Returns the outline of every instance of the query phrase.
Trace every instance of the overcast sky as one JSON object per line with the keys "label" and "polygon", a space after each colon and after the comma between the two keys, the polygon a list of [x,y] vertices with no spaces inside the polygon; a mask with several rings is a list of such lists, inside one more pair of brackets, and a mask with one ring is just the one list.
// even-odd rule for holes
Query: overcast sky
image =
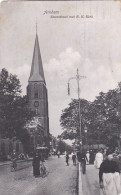
{"label": "overcast sky", "polygon": [[[87,78],[80,81],[81,97],[91,101],[98,95],[100,91],[106,92],[110,89],[114,89],[119,81],[121,81],[121,17],[120,2],[107,1],[107,2],[92,1],[90,2],[86,1],[80,2],[48,2],[43,1],[43,2],[4,2],[1,4],[0,15],[0,68],[6,68],[12,73],[17,74],[21,82],[22,86],[23,94],[26,94],[26,87],[28,83],[33,53],[36,29],[35,26],[37,19],[38,27],[38,35],[43,65],[48,92],[49,108],[50,132],[55,136],[62,133],[59,121],[62,110],[67,107],[72,98],[77,98],[77,85],[75,80],[70,82],[71,93],[70,98],[67,94],[67,83],[69,78],[76,76],[76,69],[79,68],[80,75],[85,75]],[[89,19],[74,18],[58,19],[50,18],[51,14],[42,14],[46,11],[59,11],[59,15],[65,16],[82,15],[91,15],[94,17]]]}

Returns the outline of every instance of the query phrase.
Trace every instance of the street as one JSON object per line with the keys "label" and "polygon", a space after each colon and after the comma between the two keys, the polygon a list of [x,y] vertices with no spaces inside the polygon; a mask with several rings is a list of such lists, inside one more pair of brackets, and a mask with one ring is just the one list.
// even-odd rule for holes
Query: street
{"label": "street", "polygon": [[33,177],[32,163],[30,160],[27,165],[25,169],[21,169],[16,171],[17,172],[11,172],[11,166],[9,165],[0,166],[0,194],[5,195],[56,195],[77,195],[77,167],[72,165],[72,161],[70,158],[70,161],[69,166],[66,166],[65,160],[65,156],[62,156],[58,159],[56,155],[55,157],[50,157],[45,163],[45,164],[47,171],[47,176],[44,178],[40,178],[42,177],[37,178]]}

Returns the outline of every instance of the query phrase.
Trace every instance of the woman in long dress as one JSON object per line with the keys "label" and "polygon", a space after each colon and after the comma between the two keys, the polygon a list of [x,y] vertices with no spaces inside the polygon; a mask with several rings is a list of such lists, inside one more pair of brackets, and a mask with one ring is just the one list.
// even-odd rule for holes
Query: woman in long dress
{"label": "woman in long dress", "polygon": [[103,155],[99,150],[95,157],[95,165],[97,169],[99,169],[101,164],[103,161]]}
{"label": "woman in long dress", "polygon": [[90,155],[88,150],[86,154],[88,161],[86,159],[86,164],[89,164],[89,159]]}
{"label": "woman in long dress", "polygon": [[105,195],[120,195],[120,176],[119,174],[120,172],[117,162],[113,161],[113,157],[112,155],[108,155],[108,158],[101,164],[99,172],[99,176],[100,186],[102,189]]}
{"label": "woman in long dress", "polygon": [[40,158],[38,154],[36,154],[33,159],[33,164],[32,162],[33,168],[33,174],[35,177],[39,177],[40,175]]}

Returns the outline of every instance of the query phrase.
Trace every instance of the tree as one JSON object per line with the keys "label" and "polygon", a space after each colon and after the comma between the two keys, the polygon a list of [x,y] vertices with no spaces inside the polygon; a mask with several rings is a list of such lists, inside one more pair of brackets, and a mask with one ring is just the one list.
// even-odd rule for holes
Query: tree
{"label": "tree", "polygon": [[[99,94],[93,102],[89,102],[86,100],[81,99],[80,101],[81,119],[81,129],[82,139],[84,143],[84,141],[86,136],[84,131],[85,125],[88,130],[88,143],[91,144],[98,143],[103,143],[108,145],[110,144],[110,140],[114,138],[118,141],[119,140],[119,136],[121,124],[121,118],[120,120],[121,112],[121,84],[120,82],[118,86],[115,90],[110,90],[106,93],[100,92]],[[69,138],[69,139],[76,138],[78,135],[79,123],[79,110],[78,106],[79,104],[78,100],[72,100],[72,101],[67,108],[63,110],[61,115],[60,122],[61,125],[63,129],[62,137],[66,139]]]}
{"label": "tree", "polygon": [[[79,135],[79,104],[78,100],[73,99],[71,103],[70,102],[69,107],[63,110],[61,115],[60,122],[61,127],[62,125],[63,131],[64,129],[63,135],[66,139],[70,138],[73,139]],[[87,113],[89,105],[91,105],[89,104],[91,103],[86,100],[82,99],[81,101],[80,99],[80,108],[82,117],[80,118],[82,118],[81,122],[81,124],[83,130],[84,128],[88,123]]]}
{"label": "tree", "polygon": [[27,100],[26,96],[22,97],[21,94],[21,87],[20,82],[16,75],[9,74],[7,70],[3,68],[0,74],[0,134],[2,138],[12,138],[16,136],[16,138],[20,139],[25,146],[26,144],[29,139],[29,135],[25,129],[24,127],[27,121],[31,119],[33,115],[33,114],[27,107]]}
{"label": "tree", "polygon": [[62,154],[66,151],[70,152],[70,154],[73,150],[73,147],[64,142],[65,141],[60,140],[58,143],[58,148],[57,148],[60,152]]}

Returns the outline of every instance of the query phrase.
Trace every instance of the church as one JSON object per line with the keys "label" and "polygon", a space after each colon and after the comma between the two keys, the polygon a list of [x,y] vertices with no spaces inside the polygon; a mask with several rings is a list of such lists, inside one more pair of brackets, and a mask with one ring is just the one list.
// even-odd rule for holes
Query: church
{"label": "church", "polygon": [[[49,142],[49,125],[48,106],[48,95],[47,90],[44,73],[42,61],[39,44],[37,31],[35,40],[33,56],[30,74],[28,81],[27,92],[28,103],[28,107],[33,111],[34,111],[35,115],[34,120],[29,124],[29,128],[30,134],[34,135],[34,147],[38,146],[36,145],[43,146],[48,146]],[[36,133],[36,138],[35,136]]]}

